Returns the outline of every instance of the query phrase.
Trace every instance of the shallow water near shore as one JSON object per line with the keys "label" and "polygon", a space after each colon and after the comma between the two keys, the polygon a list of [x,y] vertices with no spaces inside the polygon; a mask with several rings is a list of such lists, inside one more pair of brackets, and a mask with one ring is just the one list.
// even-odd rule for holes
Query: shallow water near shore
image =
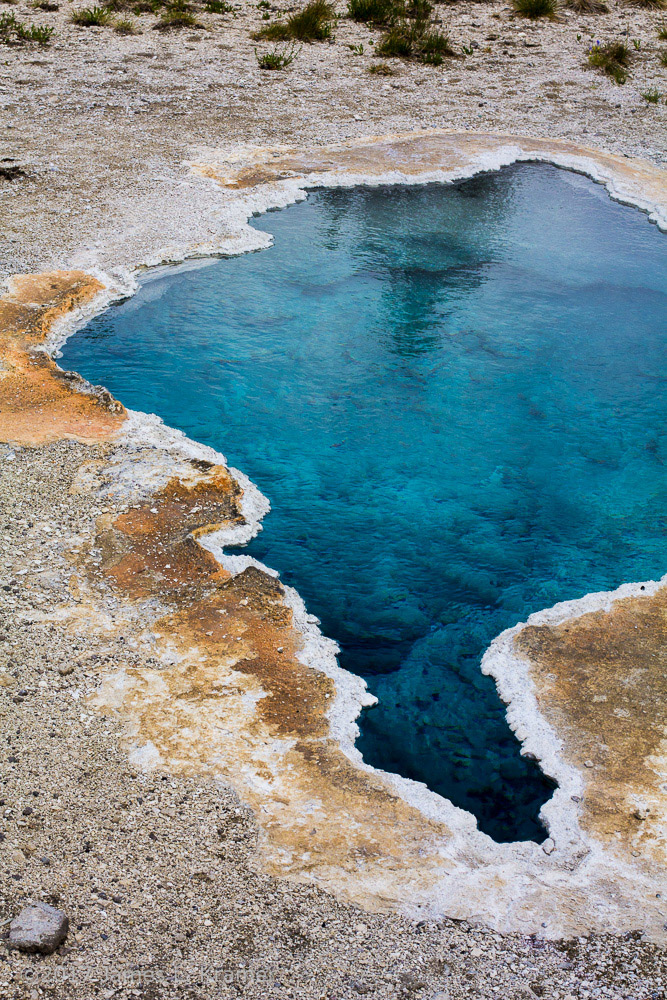
{"label": "shallow water near shore", "polygon": [[273,504],[261,534],[246,550],[279,571],[321,619],[323,631],[341,643],[341,664],[366,678],[380,705],[362,714],[359,747],[369,763],[420,780],[477,816],[480,828],[498,840],[543,839],[537,813],[552,789],[535,764],[522,758],[491,680],[478,671],[481,654],[495,635],[540,608],[629,580],[656,577],[664,571],[665,470],[664,387],[667,302],[667,239],[636,210],[612,203],[604,190],[583,177],[541,165],[525,164],[450,186],[393,187],[316,190],[305,202],[258,219],[255,226],[274,235],[273,248],[195,269],[175,269],[145,282],[134,298],[110,310],[65,344],[61,364],[105,385],[129,407],[157,413],[189,436],[218,448],[257,483]]}

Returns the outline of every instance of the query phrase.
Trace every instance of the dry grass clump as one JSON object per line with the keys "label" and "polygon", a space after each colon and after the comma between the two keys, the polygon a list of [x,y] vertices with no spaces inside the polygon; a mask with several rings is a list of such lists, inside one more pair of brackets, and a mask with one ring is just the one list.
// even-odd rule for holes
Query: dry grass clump
{"label": "dry grass clump", "polygon": [[385,62],[373,63],[368,69],[368,72],[375,75],[386,76],[392,76],[396,74],[388,63]]}
{"label": "dry grass clump", "polygon": [[279,41],[293,41],[308,42],[329,40],[332,36],[333,25],[336,17],[333,4],[325,0],[309,0],[305,7],[293,14],[285,21],[276,21],[257,32],[253,34],[253,38]]}
{"label": "dry grass clump", "polygon": [[658,39],[663,40],[667,40],[667,23],[662,23],[664,24],[658,26],[657,33]]}
{"label": "dry grass clump", "polygon": [[588,61],[590,65],[601,70],[619,84],[623,84],[627,81],[630,52],[628,47],[624,42],[618,41],[603,43],[597,41],[588,49]]}
{"label": "dry grass clump", "polygon": [[667,0],[626,0],[627,4],[648,10],[655,10],[662,11],[667,10]]}
{"label": "dry grass clump", "polygon": [[565,6],[569,9],[580,14],[599,14],[608,13],[610,8],[603,0],[565,0]]}
{"label": "dry grass clump", "polygon": [[114,31],[118,34],[128,36],[139,34],[140,30],[134,21],[130,19],[119,19],[114,24]]}
{"label": "dry grass clump", "polygon": [[359,22],[377,24],[381,25],[386,24],[392,19],[395,14],[397,5],[395,0],[349,0],[348,5],[348,16],[352,19]]}
{"label": "dry grass clump", "polygon": [[520,16],[531,19],[547,18],[552,20],[556,18],[558,11],[558,0],[511,0],[514,12]]}

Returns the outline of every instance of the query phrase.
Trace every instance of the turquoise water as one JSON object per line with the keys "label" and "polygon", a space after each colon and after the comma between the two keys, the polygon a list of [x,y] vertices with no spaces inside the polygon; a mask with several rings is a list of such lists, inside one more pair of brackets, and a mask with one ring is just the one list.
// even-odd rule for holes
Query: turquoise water
{"label": "turquoise water", "polygon": [[479,673],[480,654],[499,631],[554,603],[665,571],[665,335],[667,323],[667,239],[637,211],[611,202],[603,189],[576,175],[533,163],[454,185],[314,191],[305,202],[259,218],[256,226],[275,235],[273,248],[192,270],[175,269],[145,283],[134,298],[110,310],[67,343],[62,363],[105,385],[131,408],[154,412],[192,437],[217,447],[259,485],[273,507],[250,551],[296,587],[342,649],[341,664],[366,678],[381,704],[363,714],[359,744],[368,762],[425,782],[477,816],[481,828],[499,840],[543,838],[536,814],[552,790],[535,764],[521,758],[493,684]]}

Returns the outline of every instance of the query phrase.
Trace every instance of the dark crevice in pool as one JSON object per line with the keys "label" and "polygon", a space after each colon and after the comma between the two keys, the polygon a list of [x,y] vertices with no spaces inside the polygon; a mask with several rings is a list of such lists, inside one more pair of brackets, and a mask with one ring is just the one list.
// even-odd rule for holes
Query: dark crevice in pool
{"label": "dark crevice in pool", "polygon": [[194,269],[177,269],[146,282],[134,298],[102,315],[66,345],[64,364],[105,385],[130,407],[157,413],[195,439],[213,445],[253,479],[273,503],[262,533],[246,550],[282,573],[341,646],[341,664],[366,678],[381,703],[362,714],[359,746],[369,763],[420,780],[477,816],[480,828],[499,841],[544,838],[537,812],[553,790],[537,765],[521,756],[492,682],[478,670],[482,652],[500,631],[542,608],[629,580],[656,577],[664,570],[665,449],[663,395],[667,267],[667,240],[638,211],[613,203],[602,189],[583,177],[546,166],[521,165],[452,186],[393,187],[317,190],[305,202],[259,219],[256,227],[275,234],[274,248]]}

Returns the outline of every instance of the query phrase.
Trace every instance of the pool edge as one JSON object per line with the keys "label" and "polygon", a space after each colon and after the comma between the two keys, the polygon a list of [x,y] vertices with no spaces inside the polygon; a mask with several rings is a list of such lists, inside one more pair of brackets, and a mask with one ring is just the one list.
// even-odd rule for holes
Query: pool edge
{"label": "pool edge", "polygon": [[[330,733],[355,771],[368,774],[407,806],[406,823],[415,824],[413,809],[425,818],[419,838],[407,838],[404,860],[389,851],[383,860],[379,843],[377,864],[366,877],[345,868],[340,850],[350,851],[347,841],[317,862],[280,864],[286,844],[272,845],[267,834],[259,843],[268,869],[299,880],[311,879],[329,890],[377,909],[396,908],[413,915],[443,913],[488,922],[502,930],[531,930],[554,935],[585,929],[632,930],[640,921],[651,936],[660,937],[660,918],[655,905],[648,910],[645,901],[650,881],[632,859],[607,858],[604,848],[569,815],[567,829],[558,830],[559,815],[547,809],[552,842],[545,845],[496,845],[476,830],[473,818],[416,783],[363,766],[353,745],[354,723],[364,693],[345,692],[345,710]],[[580,171],[605,184],[613,197],[647,211],[662,228],[667,228],[667,186],[664,172],[645,164],[559,142],[429,131],[415,136],[391,136],[312,151],[237,150],[225,160],[219,150],[207,160],[191,161],[190,170],[221,186],[227,233],[215,246],[188,248],[182,256],[241,252],[267,245],[266,237],[246,225],[249,216],[300,198],[305,187],[365,183],[412,183],[458,179],[518,161],[537,159]],[[57,272],[57,288],[49,300],[49,275],[15,276],[0,306],[4,307],[3,351],[5,364],[33,366],[41,346],[53,350],[60,341],[119,296],[132,293],[132,274],[126,261],[113,276],[82,272]],[[121,405],[81,381],[63,379],[56,366],[42,354],[38,364],[48,372],[50,409],[40,399],[30,412],[29,426],[7,425],[5,405],[0,414],[0,438],[32,447],[60,439],[108,442],[121,449],[127,444],[128,417]],[[19,306],[30,311],[31,328],[40,330],[39,339],[30,334],[18,347],[15,320],[6,314]],[[612,877],[626,896],[625,906],[605,899],[594,886]],[[155,460],[168,466],[174,446],[160,439],[169,429],[155,428]],[[506,694],[508,674],[493,667],[491,653],[502,639],[495,639],[485,657],[485,667]],[[343,671],[338,675],[334,705],[340,706]],[[304,611],[296,615],[306,633],[317,626],[303,618]],[[136,761],[156,762],[135,745]],[[17,410],[22,406],[15,384],[10,390]],[[361,170],[372,152],[373,172]],[[236,179],[229,183],[229,164],[235,165]],[[329,648],[320,654],[330,663],[334,652]],[[512,695],[510,721],[519,695]],[[295,610],[297,597],[283,598]],[[261,794],[254,804],[261,815]],[[321,669],[314,659],[304,665]],[[519,885],[526,898],[516,899]],[[445,162],[448,149],[455,159]],[[454,836],[447,842],[445,827]],[[539,756],[539,744],[530,749]]]}

